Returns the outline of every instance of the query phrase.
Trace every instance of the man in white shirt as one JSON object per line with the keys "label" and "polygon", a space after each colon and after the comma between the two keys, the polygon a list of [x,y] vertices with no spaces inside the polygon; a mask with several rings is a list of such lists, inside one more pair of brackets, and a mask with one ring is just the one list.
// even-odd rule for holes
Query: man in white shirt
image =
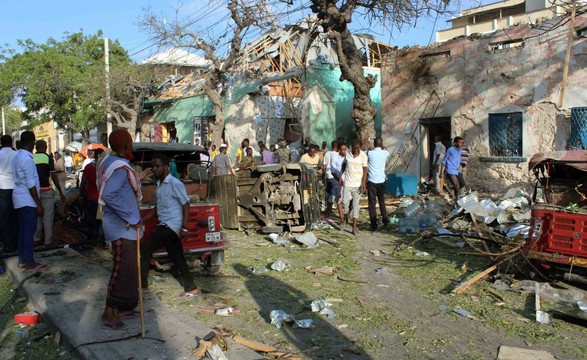
{"label": "man in white shirt", "polygon": [[334,154],[338,154],[338,143],[336,140],[331,142],[331,151],[327,151],[324,155],[323,162],[323,171],[325,175],[326,193],[327,198],[326,201],[326,216],[332,215],[331,214],[333,202],[333,185],[339,188],[338,181],[334,179],[331,171],[330,162]]}
{"label": "man in white shirt", "polygon": [[368,151],[367,150],[368,164],[368,183],[367,181],[369,212],[371,230],[375,232],[378,228],[376,206],[375,208],[376,201],[378,201],[384,227],[387,227],[389,223],[389,219],[387,215],[384,196],[386,181],[385,166],[390,155],[389,151],[383,148],[382,138],[378,137],[374,141],[374,148]]}
{"label": "man in white shirt", "polygon": [[73,161],[73,157],[71,155],[70,151],[68,150],[64,158],[64,162],[65,170],[68,174],[72,174],[73,170],[73,165],[74,165]]}
{"label": "man in white shirt", "polygon": [[368,172],[368,159],[366,154],[360,150],[361,144],[356,138],[352,143],[352,148],[351,153],[347,152],[345,162],[343,163],[341,172],[344,177],[344,182],[342,178],[340,180],[341,185],[344,186],[343,193],[343,210],[345,219],[348,224],[349,217],[349,206],[352,199],[353,209],[352,216],[353,220],[352,227],[352,232],[355,236],[358,232],[357,225],[359,214],[359,207],[360,193],[366,191],[366,183]]}
{"label": "man in white shirt", "polygon": [[14,187],[12,164],[16,153],[12,148],[13,138],[8,135],[3,135],[0,139],[0,143],[1,147],[0,152],[0,230],[0,240],[4,246],[4,252],[10,253],[16,251],[17,247],[17,231],[13,217],[13,206],[12,195]]}
{"label": "man in white shirt", "polygon": [[440,172],[440,168],[446,152],[446,147],[442,143],[442,136],[435,136],[434,140],[435,142],[435,149],[433,155],[433,181],[435,185],[436,189],[439,194],[443,192],[443,177]]}

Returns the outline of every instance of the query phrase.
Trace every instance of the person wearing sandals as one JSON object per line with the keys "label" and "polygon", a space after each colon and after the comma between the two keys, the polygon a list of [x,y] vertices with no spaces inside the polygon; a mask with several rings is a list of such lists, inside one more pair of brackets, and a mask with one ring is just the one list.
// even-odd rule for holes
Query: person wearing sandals
{"label": "person wearing sandals", "polygon": [[148,291],[148,278],[149,266],[153,252],[162,247],[166,249],[169,257],[180,272],[183,281],[184,292],[175,299],[185,300],[201,296],[201,292],[194,282],[183,254],[182,239],[188,234],[188,221],[190,208],[189,199],[185,186],[181,181],[170,175],[169,170],[169,158],[163,154],[155,154],[152,158],[152,172],[158,180],[156,194],[157,204],[150,213],[143,218],[143,224],[156,217],[158,218],[158,224],[153,234],[141,244],[141,281],[144,292]]}
{"label": "person wearing sandals", "polygon": [[113,257],[113,266],[107,292],[106,304],[102,317],[102,321],[104,328],[115,330],[124,330],[129,326],[120,320],[130,316],[136,316],[139,296],[138,292],[137,245],[137,227],[141,229],[141,219],[138,202],[142,199],[139,176],[130,165],[129,160],[132,160],[132,136],[124,129],[117,129],[110,134],[109,141],[112,152],[101,160],[97,170],[98,202],[102,207],[102,223],[105,239],[110,245]]}
{"label": "person wearing sandals", "polygon": [[40,190],[40,183],[32,152],[35,146],[35,136],[33,132],[29,131],[24,131],[20,137],[20,148],[14,158],[12,165],[12,172],[14,187],[12,195],[13,205],[18,217],[19,226],[18,245],[18,250],[19,260],[18,267],[28,270],[41,270],[47,268],[47,265],[40,264],[34,261],[33,249],[34,243],[34,237],[37,227],[37,221],[38,217],[43,217],[44,213],[44,209],[41,201]]}

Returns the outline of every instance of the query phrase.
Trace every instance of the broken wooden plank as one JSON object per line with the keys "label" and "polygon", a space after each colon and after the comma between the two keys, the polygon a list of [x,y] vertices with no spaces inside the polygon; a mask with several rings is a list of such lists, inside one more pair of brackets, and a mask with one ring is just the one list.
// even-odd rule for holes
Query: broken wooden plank
{"label": "broken wooden plank", "polygon": [[507,346],[501,345],[498,354],[497,359],[500,360],[555,360],[554,356],[548,352],[540,350],[534,350]]}
{"label": "broken wooden plank", "polygon": [[460,294],[467,290],[469,287],[478,281],[482,279],[497,269],[497,265],[493,265],[479,274],[475,276],[469,280],[463,283],[451,291],[451,293]]}

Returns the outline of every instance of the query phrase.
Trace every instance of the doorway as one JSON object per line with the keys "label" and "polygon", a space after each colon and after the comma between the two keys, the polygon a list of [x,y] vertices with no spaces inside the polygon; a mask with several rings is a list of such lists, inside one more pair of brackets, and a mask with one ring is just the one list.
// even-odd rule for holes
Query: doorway
{"label": "doorway", "polygon": [[446,146],[447,150],[450,146],[451,136],[451,117],[435,117],[433,118],[424,118],[419,120],[420,130],[420,180],[428,182],[432,180],[431,178],[433,173],[432,157],[434,153],[435,145],[434,139],[440,135],[442,143]]}

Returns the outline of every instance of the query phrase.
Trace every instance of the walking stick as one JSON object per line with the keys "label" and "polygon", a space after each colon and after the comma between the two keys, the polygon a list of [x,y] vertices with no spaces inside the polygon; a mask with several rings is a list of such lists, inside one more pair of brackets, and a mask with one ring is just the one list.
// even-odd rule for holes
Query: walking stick
{"label": "walking stick", "polygon": [[139,307],[141,327],[141,337],[145,337],[144,313],[143,300],[142,286],[141,275],[140,250],[140,242],[141,238],[140,233],[140,224],[136,226],[137,246],[137,266],[138,276],[139,298]]}

